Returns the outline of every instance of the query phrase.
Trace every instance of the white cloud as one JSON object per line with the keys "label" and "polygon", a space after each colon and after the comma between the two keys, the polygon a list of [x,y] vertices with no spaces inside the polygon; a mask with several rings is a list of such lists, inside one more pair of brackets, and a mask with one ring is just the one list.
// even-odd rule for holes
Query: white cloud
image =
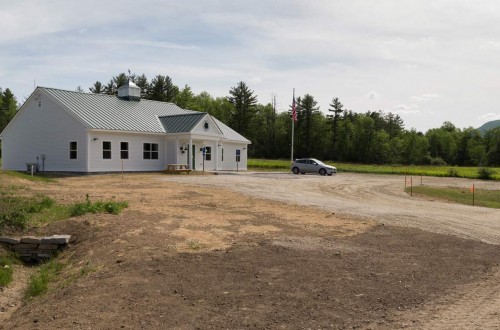
{"label": "white cloud", "polygon": [[410,99],[411,101],[416,102],[427,102],[440,96],[438,95],[440,94],[432,94],[428,93],[430,94],[423,94],[419,96],[411,96]]}
{"label": "white cloud", "polygon": [[500,120],[500,113],[486,113],[486,114],[479,116],[478,119],[486,121]]}
{"label": "white cloud", "polygon": [[479,46],[481,50],[492,51],[500,51],[500,42],[490,41],[489,41],[485,43]]}
{"label": "white cloud", "polygon": [[261,78],[256,76],[257,77],[253,77],[248,81],[252,84],[258,84],[262,82],[262,79]]}
{"label": "white cloud", "polygon": [[395,115],[396,114],[401,114],[405,115],[412,114],[420,114],[421,112],[418,105],[414,104],[407,105],[405,104],[398,104],[393,107]]}
{"label": "white cloud", "polygon": [[371,91],[367,93],[366,96],[368,99],[375,100],[379,99],[380,96],[379,95],[376,91]]}

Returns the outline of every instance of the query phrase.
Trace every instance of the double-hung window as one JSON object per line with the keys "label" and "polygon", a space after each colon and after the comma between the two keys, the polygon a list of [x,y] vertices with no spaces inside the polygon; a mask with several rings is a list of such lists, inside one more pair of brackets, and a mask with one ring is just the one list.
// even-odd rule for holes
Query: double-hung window
{"label": "double-hung window", "polygon": [[128,142],[120,142],[120,155],[121,159],[129,159],[129,146]]}
{"label": "double-hung window", "polygon": [[77,142],[75,141],[71,141],[70,144],[70,159],[77,159]]}
{"label": "double-hung window", "polygon": [[205,160],[207,161],[211,161],[211,155],[212,155],[211,151],[211,147],[205,147]]}
{"label": "double-hung window", "polygon": [[111,147],[111,142],[109,141],[103,141],[103,147],[102,151],[103,153],[103,159],[110,159],[112,158]]}

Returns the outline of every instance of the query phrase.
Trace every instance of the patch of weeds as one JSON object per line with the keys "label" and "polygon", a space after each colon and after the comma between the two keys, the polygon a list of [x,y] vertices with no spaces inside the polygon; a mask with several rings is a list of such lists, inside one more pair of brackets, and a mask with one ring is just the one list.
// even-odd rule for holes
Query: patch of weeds
{"label": "patch of weeds", "polygon": [[18,261],[17,257],[13,254],[8,254],[10,255],[0,255],[0,288],[5,287],[13,280],[13,265],[17,263],[18,263]]}
{"label": "patch of weeds", "polygon": [[195,241],[191,241],[190,243],[189,241],[188,247],[193,250],[199,250],[205,247],[205,245],[199,242]]}
{"label": "patch of weeds", "polygon": [[42,264],[36,273],[31,277],[26,294],[28,298],[32,298],[44,294],[48,289],[49,284],[54,281],[57,276],[61,272],[64,267],[64,264],[53,259]]}
{"label": "patch of weeds", "polygon": [[33,197],[18,197],[11,194],[3,194],[0,197],[0,231],[5,228],[23,229],[27,228],[32,214],[38,213],[51,208],[55,205],[55,201],[49,197],[41,194],[38,194]]}
{"label": "patch of weeds", "polygon": [[88,193],[86,196],[86,201],[83,203],[76,203],[71,206],[70,211],[71,216],[79,216],[83,215],[87,213],[108,213],[118,215],[124,208],[128,207],[128,203],[126,202],[103,201],[91,202]]}

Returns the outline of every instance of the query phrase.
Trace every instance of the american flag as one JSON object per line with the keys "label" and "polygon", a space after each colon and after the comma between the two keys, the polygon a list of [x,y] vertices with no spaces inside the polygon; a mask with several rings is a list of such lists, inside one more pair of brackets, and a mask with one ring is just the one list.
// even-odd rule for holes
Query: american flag
{"label": "american flag", "polygon": [[292,118],[294,122],[297,122],[297,112],[296,105],[295,96],[293,96],[292,109]]}

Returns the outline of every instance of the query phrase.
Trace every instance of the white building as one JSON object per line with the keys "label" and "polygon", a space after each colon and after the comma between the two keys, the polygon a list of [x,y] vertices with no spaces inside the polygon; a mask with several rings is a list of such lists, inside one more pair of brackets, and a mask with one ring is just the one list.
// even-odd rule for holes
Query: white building
{"label": "white building", "polygon": [[182,109],[171,103],[140,99],[140,89],[131,82],[118,89],[118,96],[84,93],[48,88],[38,87],[22,106],[14,118],[1,133],[3,166],[3,170],[26,170],[28,163],[37,163],[40,171],[57,172],[80,172],[85,173],[122,171],[122,166],[124,171],[159,171],[165,169],[168,164],[187,164],[188,168],[198,171],[247,170],[247,147],[251,142],[215,118],[206,113]]}

